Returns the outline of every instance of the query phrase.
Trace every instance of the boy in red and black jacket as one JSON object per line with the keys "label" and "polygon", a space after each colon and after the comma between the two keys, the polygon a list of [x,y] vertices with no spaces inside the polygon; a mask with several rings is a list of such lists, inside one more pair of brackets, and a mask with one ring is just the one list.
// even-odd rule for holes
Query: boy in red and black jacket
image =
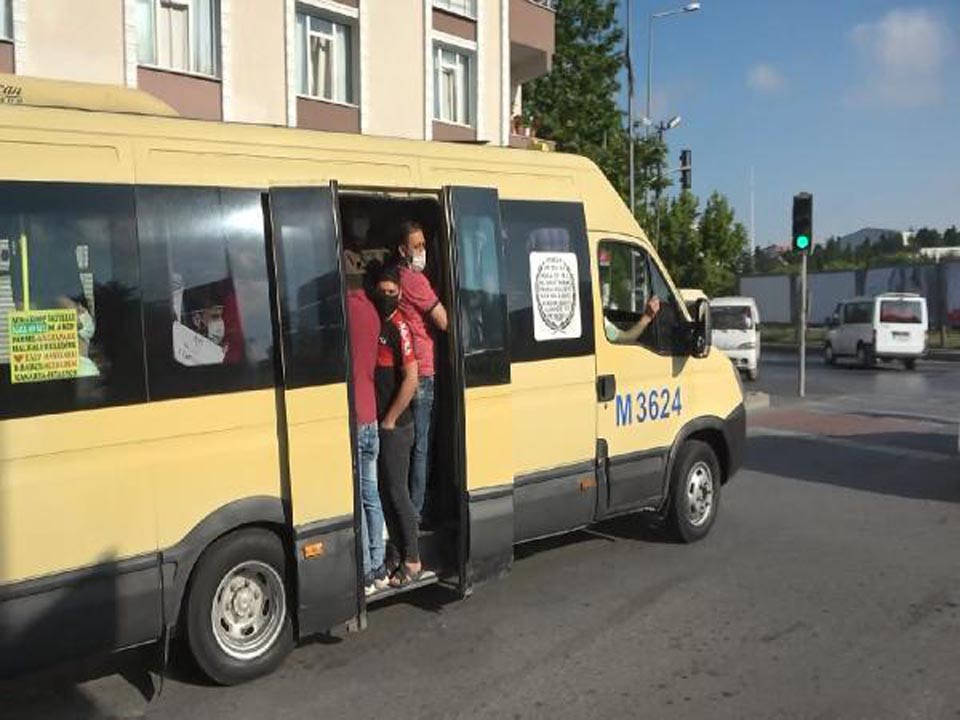
{"label": "boy in red and black jacket", "polygon": [[400,297],[400,278],[397,266],[386,266],[378,273],[374,298],[380,317],[379,345],[375,377],[380,438],[378,472],[385,517],[391,542],[395,546],[387,554],[393,554],[397,567],[391,578],[391,585],[402,586],[418,580],[422,572],[418,544],[418,517],[408,489],[408,473],[414,436],[413,418],[410,403],[417,389],[418,366],[414,351],[414,340],[408,323],[398,308]]}

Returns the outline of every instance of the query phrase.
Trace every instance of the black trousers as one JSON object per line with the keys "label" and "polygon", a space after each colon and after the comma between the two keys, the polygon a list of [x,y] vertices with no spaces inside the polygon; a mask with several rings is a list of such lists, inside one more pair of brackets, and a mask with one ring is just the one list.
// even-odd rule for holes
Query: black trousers
{"label": "black trousers", "polygon": [[411,452],[414,441],[414,427],[412,423],[387,430],[381,427],[379,431],[380,441],[378,464],[378,480],[385,518],[391,542],[396,545],[401,555],[401,559],[407,562],[419,562],[418,535],[419,531],[417,513],[411,498],[408,486],[408,477]]}

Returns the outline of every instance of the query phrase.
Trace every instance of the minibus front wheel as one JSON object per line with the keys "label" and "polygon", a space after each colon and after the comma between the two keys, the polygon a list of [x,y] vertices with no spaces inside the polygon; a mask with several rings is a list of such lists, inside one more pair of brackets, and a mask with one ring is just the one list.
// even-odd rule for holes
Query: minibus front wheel
{"label": "minibus front wheel", "polygon": [[191,653],[202,671],[212,680],[223,685],[237,684],[271,672],[278,666],[294,646],[293,627],[289,609],[286,576],[286,560],[281,540],[273,533],[263,528],[246,528],[222,537],[212,544],[201,557],[193,576],[185,608],[188,643]]}
{"label": "minibus front wheel", "polygon": [[684,442],[674,465],[670,501],[667,514],[667,521],[675,537],[682,542],[688,543],[700,540],[708,534],[716,517],[719,504],[722,475],[717,457],[711,446],[703,441],[691,439]]}

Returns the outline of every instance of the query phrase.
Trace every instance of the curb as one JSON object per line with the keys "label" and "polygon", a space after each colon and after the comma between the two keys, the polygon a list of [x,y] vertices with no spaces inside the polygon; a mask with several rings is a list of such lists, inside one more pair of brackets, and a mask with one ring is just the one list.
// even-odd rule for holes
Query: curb
{"label": "curb", "polygon": [[[960,362],[960,350],[929,349],[925,356],[919,359],[952,362]],[[792,344],[778,343],[766,343],[762,345],[762,351],[778,354],[789,354],[794,355],[798,354],[798,347]],[[818,343],[814,344],[808,344],[806,350],[807,356],[819,356],[822,351],[822,345]]]}
{"label": "curb", "polygon": [[745,396],[744,403],[747,412],[770,408],[770,397],[767,393],[755,391],[748,391]]}

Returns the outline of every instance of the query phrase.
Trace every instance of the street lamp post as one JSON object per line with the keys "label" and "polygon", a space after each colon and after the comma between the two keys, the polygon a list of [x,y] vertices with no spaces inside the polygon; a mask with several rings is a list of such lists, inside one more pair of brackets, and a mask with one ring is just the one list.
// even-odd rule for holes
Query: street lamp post
{"label": "street lamp post", "polygon": [[[661,215],[661,211],[662,177],[660,171],[660,166],[658,163],[658,173],[657,178],[658,182],[655,195],[655,218],[656,216],[655,226],[654,245],[659,249]],[[658,142],[662,145],[665,132],[677,128],[681,123],[681,116],[676,116],[667,121],[661,121],[657,126],[657,132]]]}
{"label": "street lamp post", "polygon": [[[653,28],[655,20],[677,15],[695,12],[701,9],[701,2],[691,2],[680,8],[651,14],[648,23],[648,47],[645,118],[649,121],[652,116],[652,81],[653,59]],[[648,203],[648,187],[645,187],[644,200],[646,206]],[[649,136],[649,122],[647,122],[644,134],[645,139]],[[633,154],[631,147],[631,159]]]}

